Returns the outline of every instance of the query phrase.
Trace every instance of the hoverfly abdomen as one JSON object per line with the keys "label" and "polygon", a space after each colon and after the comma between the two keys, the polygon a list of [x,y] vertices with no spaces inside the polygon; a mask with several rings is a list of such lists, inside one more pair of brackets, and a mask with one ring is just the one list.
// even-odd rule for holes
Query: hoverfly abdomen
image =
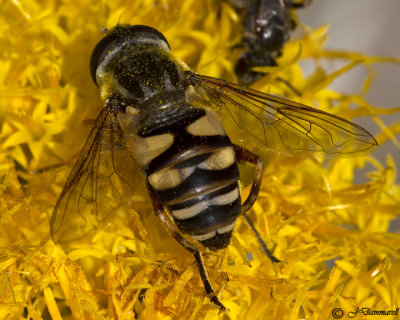
{"label": "hoverfly abdomen", "polygon": [[240,213],[241,207],[238,183],[234,182],[215,191],[207,193],[201,196],[175,204],[167,206],[172,213],[175,222],[179,229],[189,234],[193,238],[212,250],[216,250],[224,248],[228,245],[236,219]]}
{"label": "hoverfly abdomen", "polygon": [[[230,140],[215,115],[210,112],[187,105],[188,115],[177,122],[167,123],[163,126],[143,134],[140,129],[138,137],[140,142],[134,147],[148,179],[149,187],[153,189],[161,203],[169,210],[179,230],[193,238],[212,250],[222,249],[228,245],[234,223],[241,210],[240,194],[238,185],[239,173],[234,150]],[[164,151],[149,161],[150,155],[145,153],[142,146],[147,145],[144,141],[168,134],[174,141],[168,140],[164,146],[159,149]],[[143,157],[148,159],[148,163],[143,162]],[[186,108],[181,106],[180,110]]]}

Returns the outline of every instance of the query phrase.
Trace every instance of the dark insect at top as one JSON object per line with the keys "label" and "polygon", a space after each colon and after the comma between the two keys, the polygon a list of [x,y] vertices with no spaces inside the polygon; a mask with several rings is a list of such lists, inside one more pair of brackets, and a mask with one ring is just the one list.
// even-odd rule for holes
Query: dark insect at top
{"label": "dark insect at top", "polygon": [[295,3],[294,0],[232,0],[233,6],[240,12],[244,11],[243,26],[244,31],[240,47],[244,47],[246,50],[239,58],[235,66],[235,72],[239,78],[239,83],[243,85],[248,85],[261,78],[264,74],[251,69],[258,66],[277,66],[276,59],[281,55],[283,46],[290,38],[290,32],[294,29],[296,24],[292,18],[292,9],[305,6],[304,1],[300,3]]}

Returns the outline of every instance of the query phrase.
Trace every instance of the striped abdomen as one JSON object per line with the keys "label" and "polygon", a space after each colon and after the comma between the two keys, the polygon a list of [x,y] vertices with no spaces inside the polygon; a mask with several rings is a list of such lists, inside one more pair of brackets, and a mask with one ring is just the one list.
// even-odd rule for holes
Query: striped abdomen
{"label": "striped abdomen", "polygon": [[180,117],[179,121],[167,122],[160,127],[140,132],[135,145],[135,151],[139,162],[144,169],[150,186],[154,190],[164,207],[170,211],[177,226],[182,232],[189,235],[207,247],[214,250],[226,247],[229,243],[233,227],[241,209],[241,201],[238,183],[239,177],[239,172],[234,149],[230,140],[219,121],[211,112],[191,107],[184,117]]}

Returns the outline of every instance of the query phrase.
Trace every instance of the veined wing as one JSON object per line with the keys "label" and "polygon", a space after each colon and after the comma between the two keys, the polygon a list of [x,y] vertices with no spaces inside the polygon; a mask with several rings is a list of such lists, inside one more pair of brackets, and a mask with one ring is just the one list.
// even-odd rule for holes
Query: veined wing
{"label": "veined wing", "polygon": [[[236,123],[235,130],[242,130],[242,135],[257,141],[257,146],[261,145],[261,149],[274,151],[295,156],[309,157],[323,153],[332,157],[347,157],[370,151],[377,146],[377,142],[369,132],[356,124],[337,116],[299,103],[240,86],[230,82],[206,76],[202,76],[188,71],[188,76],[196,91],[197,100],[201,96],[202,101],[207,103],[207,107],[217,108],[224,123],[229,119]],[[245,137],[242,142],[247,142]]]}
{"label": "veined wing", "polygon": [[58,199],[51,218],[51,234],[54,242],[66,242],[83,237],[98,226],[114,213],[121,208],[126,200],[126,189],[133,185],[135,174],[135,161],[131,153],[127,150],[124,132],[121,127],[118,119],[119,111],[113,104],[119,103],[109,99],[99,115],[75,164],[66,182]]}

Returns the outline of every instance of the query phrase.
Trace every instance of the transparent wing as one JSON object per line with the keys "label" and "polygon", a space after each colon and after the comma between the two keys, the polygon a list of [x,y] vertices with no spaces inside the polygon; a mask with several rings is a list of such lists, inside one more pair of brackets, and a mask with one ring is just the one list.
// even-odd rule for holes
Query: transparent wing
{"label": "transparent wing", "polygon": [[120,209],[125,199],[126,190],[133,186],[135,174],[135,160],[126,147],[124,132],[120,126],[118,119],[118,114],[110,105],[106,105],[100,113],[80,154],[61,192],[53,212],[50,225],[52,237],[55,242],[66,242],[81,238],[97,227],[116,211]]}
{"label": "transparent wing", "polygon": [[[217,108],[224,123],[233,120],[234,125],[230,131],[240,131],[241,143],[247,144],[256,141],[256,146],[263,150],[271,150],[294,156],[309,157],[323,153],[331,157],[350,156],[369,151],[377,146],[377,142],[371,134],[361,127],[349,121],[334,115],[305,105],[240,86],[230,82],[189,72],[188,76],[195,89],[193,97],[193,102],[206,103],[208,107]],[[229,125],[226,126],[229,135]]]}

